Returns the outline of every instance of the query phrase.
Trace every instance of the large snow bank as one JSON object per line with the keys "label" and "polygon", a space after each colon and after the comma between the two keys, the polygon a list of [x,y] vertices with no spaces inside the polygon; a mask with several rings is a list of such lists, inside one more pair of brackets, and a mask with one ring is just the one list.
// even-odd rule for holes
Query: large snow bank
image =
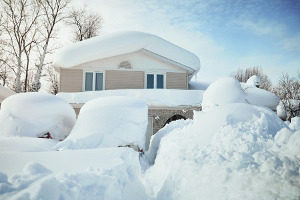
{"label": "large snow bank", "polygon": [[60,98],[56,96],[48,94],[42,93],[23,93],[19,94],[16,94],[9,97],[4,100],[1,106],[0,115],[0,136],[18,136],[39,137],[49,132],[53,139],[64,139],[70,132],[74,124],[76,119],[76,115],[72,107],[66,102]]}
{"label": "large snow bank", "polygon": [[197,106],[201,105],[203,90],[188,90],[166,89],[168,90],[162,89],[123,89],[121,90],[114,90],[92,91],[88,92],[68,93],[58,93],[57,95],[65,100],[70,103],[85,103],[91,100],[99,97],[114,96],[124,96],[139,99],[145,102],[150,106],[179,106],[184,105]]}
{"label": "large snow bank", "polygon": [[48,151],[53,150],[58,141],[54,140],[48,140],[40,138],[24,137],[0,137],[0,152],[8,151],[21,152],[35,152]]}
{"label": "large snow bank", "polygon": [[143,102],[134,98],[124,97],[103,97],[87,102],[81,109],[77,121],[70,135],[62,142],[58,144],[58,147],[63,149],[68,148],[72,149],[106,147],[115,147],[127,145],[135,145],[144,150],[146,137],[146,131],[148,120],[148,106]]}
{"label": "large snow bank", "polygon": [[211,84],[210,85],[204,93],[203,96],[202,105],[202,109],[205,110],[212,107],[217,106],[223,105],[231,103],[245,103],[245,95],[242,89],[240,84],[236,79],[228,77],[223,78],[219,79]]}
{"label": "large snow bank", "polygon": [[0,161],[6,160],[0,166],[0,199],[30,199],[34,200],[42,199],[57,200],[64,199],[68,200],[79,199],[146,199],[145,190],[143,184],[141,183],[139,157],[138,153],[129,148],[113,148],[109,149],[79,150],[56,152],[37,152],[30,153],[0,152]]}
{"label": "large snow bank", "polygon": [[267,91],[266,90],[254,87],[243,87],[246,95],[246,99],[248,103],[255,105],[267,107],[275,111],[280,101],[279,97],[274,94],[274,93]]}
{"label": "large snow bank", "polygon": [[251,76],[247,81],[246,84],[251,87],[255,87],[260,86],[261,81],[260,83],[260,77],[256,75]]}
{"label": "large snow bank", "polygon": [[102,36],[94,37],[84,41],[78,42],[60,50],[55,57],[54,64],[60,67],[68,68],[84,63],[91,61],[119,55],[133,52],[144,49],[189,67],[192,71],[198,71],[200,68],[200,62],[198,57],[194,54],[161,38],[157,36],[150,34],[141,32],[133,31],[125,31]]}
{"label": "large snow bank", "polygon": [[257,88],[244,83],[239,83],[235,78],[225,77],[227,78],[222,78],[216,81],[209,86],[203,95],[202,106],[203,110],[216,106],[225,105],[231,103],[247,103],[264,107],[267,107],[275,111],[277,106],[279,103],[279,97],[272,93],[263,89]]}
{"label": "large snow bank", "polygon": [[[167,126],[159,131],[152,140],[150,148],[157,152],[155,164],[146,170],[145,179],[150,196],[155,199],[285,199],[300,199],[300,177],[299,173],[300,163],[299,156],[300,132],[291,132],[283,122],[271,110],[247,104],[236,103],[212,108],[205,112],[196,112],[193,120],[182,126],[179,122],[177,128]],[[159,137],[160,142],[158,150],[156,141],[155,137]],[[165,132],[162,138],[160,132]]]}

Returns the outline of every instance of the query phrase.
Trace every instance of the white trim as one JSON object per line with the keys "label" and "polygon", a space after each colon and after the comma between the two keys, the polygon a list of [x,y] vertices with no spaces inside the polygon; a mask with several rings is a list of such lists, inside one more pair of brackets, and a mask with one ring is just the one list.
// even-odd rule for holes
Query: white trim
{"label": "white trim", "polygon": [[159,89],[157,88],[157,75],[162,75],[164,76],[164,80],[162,81],[164,81],[163,86],[165,87],[161,88],[158,88],[161,89],[166,89],[166,72],[161,72],[163,73],[159,72],[145,72],[144,75],[144,89],[147,89],[147,75],[150,74],[148,75],[153,74],[154,76],[154,87],[153,89]]}
{"label": "white trim", "polygon": [[[95,91],[96,75],[96,73],[102,73],[103,75],[103,89],[101,90],[105,90],[105,71],[93,71],[87,70],[89,71],[83,71],[83,77],[82,90],[83,92],[87,91],[85,89],[85,81],[86,73],[93,73],[93,80],[92,87],[92,91]],[[100,89],[99,91],[101,91]]]}

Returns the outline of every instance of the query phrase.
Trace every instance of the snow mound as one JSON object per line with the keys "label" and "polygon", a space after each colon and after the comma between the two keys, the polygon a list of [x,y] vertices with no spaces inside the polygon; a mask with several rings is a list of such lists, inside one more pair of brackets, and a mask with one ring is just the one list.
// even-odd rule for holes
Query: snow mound
{"label": "snow mound", "polygon": [[66,102],[60,98],[56,96],[44,93],[19,93],[21,94],[16,94],[9,97],[4,100],[1,106],[0,115],[0,136],[16,136],[39,137],[43,136],[45,134],[49,133],[53,139],[64,139],[70,132],[75,122],[76,118],[75,112],[71,106]]}
{"label": "snow mound", "polygon": [[291,119],[291,122],[289,126],[291,129],[297,131],[295,130],[300,130],[300,117],[295,117]]}
{"label": "snow mound", "polygon": [[[30,199],[35,200],[42,199],[57,200],[64,199],[68,200],[79,199],[147,199],[144,187],[140,180],[141,180],[139,157],[138,153],[128,148],[113,148],[109,149],[103,149],[79,151],[47,152],[38,153],[5,154],[10,157],[8,164],[7,162],[0,166],[0,195],[0,199]],[[11,174],[7,172],[9,168],[17,168],[21,168],[15,173]],[[12,165],[12,160],[18,163],[18,165]],[[4,154],[0,151],[0,157],[3,158]]]}
{"label": "snow mound", "polygon": [[246,99],[248,103],[255,105],[267,107],[275,111],[280,101],[279,97],[274,94],[274,93],[267,91],[266,90],[254,87],[245,87],[244,90],[246,95]]}
{"label": "snow mound", "polygon": [[104,97],[88,101],[81,109],[77,121],[70,135],[62,142],[58,144],[57,148],[68,149],[94,148],[103,147],[115,147],[127,145],[135,145],[144,150],[146,138],[146,131],[148,120],[148,108],[145,102],[133,98],[125,97]]}
{"label": "snow mound", "polygon": [[134,31],[125,31],[107,35],[103,35],[79,42],[76,43],[62,49],[57,54],[54,62],[56,66],[61,67],[68,68],[91,61],[119,55],[133,52],[144,49],[189,67],[191,71],[198,71],[200,68],[200,62],[198,57],[194,54],[161,38],[157,36],[150,34],[142,32]]}
{"label": "snow mound", "polygon": [[[299,173],[300,163],[299,157],[300,153],[299,145],[300,139],[300,132],[291,132],[283,122],[270,110],[252,105],[239,103],[216,107],[205,112],[195,112],[195,119],[178,130],[167,126],[160,132],[166,132],[166,128],[170,130],[160,141],[154,164],[145,173],[145,183],[149,185],[148,194],[154,199],[278,199],[300,199],[300,177]],[[155,137],[160,137],[159,131],[151,141],[155,141]],[[150,149],[153,148],[151,143]],[[157,148],[157,143],[154,147]]]}
{"label": "snow mound", "polygon": [[211,84],[210,85],[204,93],[203,96],[202,105],[202,109],[204,110],[217,106],[224,105],[232,103],[245,103],[245,95],[242,89],[240,84],[236,79],[228,77],[224,78],[219,79]]}
{"label": "snow mound", "polygon": [[260,77],[256,75],[251,76],[247,81],[246,84],[251,87],[255,87],[260,86]]}
{"label": "snow mound", "polygon": [[133,97],[141,100],[146,102],[150,106],[179,106],[184,105],[199,106],[202,101],[203,90],[189,90],[169,89],[165,90],[159,89],[123,89],[121,90],[114,90],[92,91],[88,92],[66,93],[58,93],[57,95],[65,100],[70,103],[85,103],[90,100],[101,97],[112,96],[118,96]]}

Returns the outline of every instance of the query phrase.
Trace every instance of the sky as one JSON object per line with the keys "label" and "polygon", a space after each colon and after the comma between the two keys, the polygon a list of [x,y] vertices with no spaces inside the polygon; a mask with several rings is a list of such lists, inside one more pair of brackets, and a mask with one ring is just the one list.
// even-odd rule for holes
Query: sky
{"label": "sky", "polygon": [[100,14],[104,18],[104,23],[100,35],[118,31],[129,30],[143,31],[157,35],[196,54],[199,58],[201,63],[201,68],[197,76],[197,81],[212,82],[218,78],[230,75],[238,69],[257,66],[262,68],[264,72],[268,75],[274,84],[276,83],[283,73],[288,73],[292,76],[296,76],[298,71],[300,72],[300,0],[209,0],[85,0],[87,1],[74,0],[72,3],[74,7],[87,6],[87,8]]}

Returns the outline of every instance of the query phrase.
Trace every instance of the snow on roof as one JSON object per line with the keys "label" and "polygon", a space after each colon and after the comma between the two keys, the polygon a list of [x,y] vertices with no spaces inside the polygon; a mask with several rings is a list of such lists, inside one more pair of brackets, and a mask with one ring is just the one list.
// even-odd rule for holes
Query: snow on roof
{"label": "snow on roof", "polygon": [[54,63],[57,67],[70,68],[77,65],[96,60],[114,56],[133,52],[144,49],[181,64],[186,66],[192,70],[196,71],[200,69],[200,62],[198,57],[194,54],[161,38],[157,36],[150,34],[142,32],[132,31],[127,31],[123,32],[119,32],[103,36],[99,36],[83,41],[73,44],[62,49],[57,53],[54,59]]}
{"label": "snow on roof", "polygon": [[188,90],[166,89],[168,90],[160,89],[122,89],[120,90],[114,90],[92,91],[88,92],[66,93],[58,93],[57,95],[69,103],[85,103],[93,99],[101,97],[112,96],[125,96],[135,98],[146,102],[148,106],[187,106],[185,105],[192,106],[197,106],[201,105],[202,99],[203,90]]}

